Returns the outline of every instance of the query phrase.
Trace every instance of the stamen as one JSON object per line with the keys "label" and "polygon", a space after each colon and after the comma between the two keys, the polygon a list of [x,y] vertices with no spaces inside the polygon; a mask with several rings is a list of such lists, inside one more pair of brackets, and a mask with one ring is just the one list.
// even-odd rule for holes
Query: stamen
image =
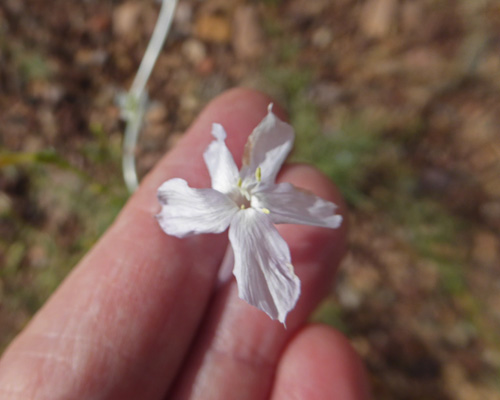
{"label": "stamen", "polygon": [[237,183],[237,185],[240,189],[242,185],[242,179],[243,178],[239,177]]}
{"label": "stamen", "polygon": [[270,210],[266,208],[262,208],[262,212],[265,214],[270,214]]}
{"label": "stamen", "polygon": [[246,208],[244,204],[241,204],[240,209],[243,210]]}
{"label": "stamen", "polygon": [[261,169],[259,166],[256,170],[255,174],[257,182],[261,182]]}

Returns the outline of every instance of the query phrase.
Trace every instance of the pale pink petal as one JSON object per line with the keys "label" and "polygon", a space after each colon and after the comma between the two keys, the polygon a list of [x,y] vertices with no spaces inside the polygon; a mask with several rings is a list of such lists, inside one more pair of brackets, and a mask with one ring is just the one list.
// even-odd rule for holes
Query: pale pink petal
{"label": "pale pink petal", "polygon": [[270,104],[267,115],[254,130],[248,139],[245,149],[241,174],[243,180],[247,182],[247,186],[251,182],[256,182],[255,172],[259,167],[262,184],[274,183],[276,177],[283,163],[293,146],[294,136],[293,128],[288,124],[278,119],[272,111],[272,106]]}
{"label": "pale pink petal", "polygon": [[232,220],[229,231],[229,237],[233,250],[235,259],[234,272],[238,286],[240,298],[252,305],[267,313],[273,319],[278,319],[283,324],[287,315],[294,307],[300,294],[300,281],[294,273],[288,246],[266,215],[260,211],[249,208],[238,212]]}
{"label": "pale pink petal", "polygon": [[189,187],[186,181],[176,178],[163,183],[158,190],[158,198],[162,206],[160,213],[156,216],[161,227],[167,234],[178,237],[182,237],[193,234],[208,233],[219,233],[227,229],[234,215],[239,209],[233,201],[227,196],[213,189],[194,189]]}
{"label": "pale pink petal", "polygon": [[335,214],[337,207],[334,203],[329,202],[322,199],[309,192],[301,190],[288,183],[283,183],[266,188],[265,190],[253,194],[252,199],[252,207],[266,211],[273,223],[278,224],[284,223],[289,224],[299,224],[317,226],[331,228],[337,228],[342,223],[342,216]]}
{"label": "pale pink petal", "polygon": [[216,140],[212,141],[206,150],[203,156],[211,177],[212,184],[212,188],[222,193],[229,193],[232,189],[236,187],[239,177],[239,171],[230,152],[225,143],[226,135],[223,127],[219,124],[213,124],[212,133]]}

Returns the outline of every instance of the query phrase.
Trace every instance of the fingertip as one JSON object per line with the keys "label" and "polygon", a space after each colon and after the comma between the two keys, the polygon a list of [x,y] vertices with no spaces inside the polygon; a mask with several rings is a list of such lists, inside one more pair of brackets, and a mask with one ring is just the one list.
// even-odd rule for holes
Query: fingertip
{"label": "fingertip", "polygon": [[282,355],[278,366],[271,399],[291,398],[345,400],[366,400],[371,398],[369,385],[364,367],[359,357],[346,338],[339,332],[329,327],[322,325],[309,325],[298,332],[289,342]]}

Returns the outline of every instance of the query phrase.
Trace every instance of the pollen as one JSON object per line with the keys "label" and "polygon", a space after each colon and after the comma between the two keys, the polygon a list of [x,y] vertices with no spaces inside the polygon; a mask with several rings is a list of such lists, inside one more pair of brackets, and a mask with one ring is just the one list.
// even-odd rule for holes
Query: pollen
{"label": "pollen", "polygon": [[270,210],[266,208],[262,208],[262,212],[265,214],[270,214]]}
{"label": "pollen", "polygon": [[237,183],[237,185],[240,189],[242,185],[242,179],[243,178],[239,177]]}
{"label": "pollen", "polygon": [[261,169],[259,166],[256,170],[255,175],[257,182],[261,182],[261,177],[262,179],[261,173]]}
{"label": "pollen", "polygon": [[246,208],[244,204],[241,204],[240,209],[243,210]]}

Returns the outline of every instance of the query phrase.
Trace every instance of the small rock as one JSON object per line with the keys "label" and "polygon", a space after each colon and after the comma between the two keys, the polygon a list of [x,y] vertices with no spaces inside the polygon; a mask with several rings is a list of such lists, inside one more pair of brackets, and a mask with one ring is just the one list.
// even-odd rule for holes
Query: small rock
{"label": "small rock", "polygon": [[500,229],[500,201],[491,201],[481,205],[480,210],[481,215],[486,222],[487,223],[497,229]]}
{"label": "small rock", "polygon": [[206,57],[199,63],[197,67],[197,71],[200,75],[204,76],[209,75],[214,71],[215,66],[215,62],[214,58],[210,57]]}
{"label": "small rock", "polygon": [[45,140],[52,142],[57,139],[59,128],[59,126],[55,116],[53,107],[39,107],[37,111],[37,118],[40,124],[41,128],[41,132]]}
{"label": "small rock", "polygon": [[499,199],[500,197],[500,176],[496,175],[496,176],[492,178],[490,177],[483,177],[483,179],[487,182],[483,182],[483,186],[485,194],[491,198],[495,198]]}
{"label": "small rock", "polygon": [[40,99],[52,104],[58,103],[63,97],[65,93],[63,86],[48,81],[40,80],[35,80],[30,82],[28,90],[30,94],[33,98]]}
{"label": "small rock", "polygon": [[339,302],[343,308],[350,309],[354,309],[352,310],[358,309],[361,305],[363,301],[363,295],[353,287],[347,284],[339,285],[337,289],[338,299],[339,297]]}
{"label": "small rock", "polygon": [[77,51],[75,57],[75,63],[81,67],[94,66],[100,66],[104,64],[108,57],[107,52],[103,50],[85,49],[82,48]]}
{"label": "small rock", "polygon": [[21,2],[17,0],[7,0],[4,2],[2,2],[5,7],[9,12],[14,14],[17,15],[22,15],[23,12],[25,12],[25,7],[22,2]]}
{"label": "small rock", "polygon": [[181,50],[183,54],[193,65],[197,66],[205,59],[207,55],[207,51],[205,46],[200,40],[194,39],[189,39],[184,42]]}
{"label": "small rock", "polygon": [[154,123],[150,124],[145,124],[141,137],[141,142],[140,144],[143,151],[156,153],[160,150],[163,145],[166,134],[166,128],[164,124]]}
{"label": "small rock", "polygon": [[418,284],[419,288],[426,292],[432,292],[436,291],[440,282],[440,276],[436,266],[433,262],[425,259],[422,259],[417,261],[415,273],[419,275],[419,280]]}
{"label": "small rock", "polygon": [[8,194],[1,191],[0,192],[0,216],[5,216],[7,215],[11,212],[12,208],[12,201]]}
{"label": "small rock", "polygon": [[329,0],[293,0],[289,3],[287,13],[293,18],[300,21],[301,20],[310,19],[316,17],[320,14],[325,11],[326,7],[330,4]]}
{"label": "small rock", "polygon": [[48,265],[48,261],[47,252],[45,248],[43,246],[39,245],[32,245],[34,246],[30,247],[27,254],[30,265],[35,268],[42,268]]}
{"label": "small rock", "polygon": [[111,21],[109,15],[105,14],[96,14],[89,19],[86,24],[88,30],[94,33],[95,33],[99,34],[104,32],[110,27],[111,23]]}
{"label": "small rock", "polygon": [[484,265],[494,265],[500,254],[500,243],[497,237],[493,234],[486,231],[476,233],[473,240],[472,258],[477,262]]}
{"label": "small rock", "polygon": [[263,37],[258,19],[258,16],[255,7],[248,5],[237,8],[234,15],[233,26],[233,39],[232,43],[237,57],[240,59],[253,59],[259,57],[263,52]]}
{"label": "small rock", "polygon": [[314,46],[320,49],[325,49],[332,42],[333,36],[331,30],[327,28],[322,26],[315,30],[312,35],[311,41]]}
{"label": "small rock", "polygon": [[360,17],[360,27],[362,32],[370,39],[379,39],[387,36],[391,29],[396,15],[397,7],[397,0],[369,0],[364,5]]}
{"label": "small rock", "polygon": [[168,113],[166,108],[165,105],[159,102],[155,102],[151,104],[151,105],[148,109],[145,116],[145,120],[147,124],[159,124],[165,121],[167,117]]}
{"label": "small rock", "polygon": [[196,20],[195,27],[195,32],[198,38],[204,41],[215,43],[228,43],[231,38],[231,28],[229,20],[225,16],[205,14],[201,16]]}
{"label": "small rock", "polygon": [[485,349],[484,349],[482,357],[484,361],[490,365],[494,368],[500,368],[500,351],[491,348],[487,348]]}
{"label": "small rock", "polygon": [[186,35],[190,34],[193,15],[193,5],[186,1],[179,1],[176,8],[174,16],[174,20],[175,26],[176,31],[182,34]]}
{"label": "small rock", "polygon": [[447,341],[454,346],[461,348],[466,348],[471,342],[475,337],[477,333],[475,329],[472,325],[462,322],[457,322],[452,326],[447,329],[444,335]]}
{"label": "small rock", "polygon": [[130,35],[133,31],[138,29],[138,27],[141,15],[141,7],[140,3],[130,1],[124,3],[116,8],[113,13],[112,24],[113,28],[113,32],[116,36],[123,37]]}
{"label": "small rock", "polygon": [[25,139],[24,144],[24,151],[31,152],[33,153],[43,151],[43,149],[47,146],[44,142],[43,137],[36,135],[38,136],[29,136]]}
{"label": "small rock", "polygon": [[436,77],[441,75],[443,66],[446,64],[446,60],[442,54],[426,46],[420,47],[413,48],[407,51],[402,58],[402,67],[410,74],[414,74],[422,79],[427,76],[427,79]]}
{"label": "small rock", "polygon": [[180,108],[184,111],[192,111],[197,109],[199,105],[199,101],[198,97],[193,94],[184,94],[180,99]]}
{"label": "small rock", "polygon": [[309,97],[311,101],[318,105],[327,107],[332,105],[336,103],[341,99],[344,94],[343,90],[338,84],[331,82],[320,82],[312,87],[308,93],[308,97]]}
{"label": "small rock", "polygon": [[402,6],[401,13],[402,25],[402,29],[407,32],[415,32],[421,29],[422,23],[424,17],[422,9],[422,3],[415,1],[410,1],[408,2],[404,2]]}
{"label": "small rock", "polygon": [[[497,119],[497,113],[481,109],[476,109],[472,108],[468,109],[464,109],[462,113],[465,116],[463,125],[458,133],[460,142],[462,142],[465,149],[470,151],[471,148],[487,149],[492,144],[500,145],[500,141],[496,143],[494,142],[498,140]],[[495,154],[495,159],[498,159],[499,152]]]}
{"label": "small rock", "polygon": [[364,337],[362,336],[352,337],[351,342],[352,346],[355,348],[359,355],[360,355],[364,358],[368,356],[371,350],[371,346],[370,342]]}

